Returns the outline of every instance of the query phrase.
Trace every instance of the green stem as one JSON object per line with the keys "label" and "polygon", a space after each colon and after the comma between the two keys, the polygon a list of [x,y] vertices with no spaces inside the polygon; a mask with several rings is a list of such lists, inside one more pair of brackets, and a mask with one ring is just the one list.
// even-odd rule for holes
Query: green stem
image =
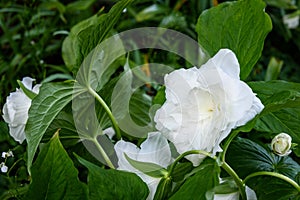
{"label": "green stem", "polygon": [[111,161],[109,157],[106,153],[105,151],[99,143],[98,144],[97,138],[93,138],[95,139],[90,139],[90,141],[92,141],[95,145],[98,150],[103,157],[108,166],[112,169],[115,169],[115,167]]}
{"label": "green stem", "polygon": [[116,120],[112,114],[111,110],[109,108],[105,102],[93,89],[89,87],[88,90],[90,94],[92,94],[103,107],[106,112],[108,115],[112,123],[114,130],[115,130],[117,139],[120,140],[121,138],[121,133],[118,125]]}
{"label": "green stem", "polygon": [[225,162],[225,158],[227,150],[229,146],[232,141],[239,133],[239,131],[233,131],[229,136],[225,143],[223,147],[223,151],[221,157],[221,161],[224,162]]}
{"label": "green stem", "polygon": [[10,168],[7,173],[8,178],[11,171],[16,165],[16,164],[22,160],[24,159],[22,158],[20,158],[15,162],[14,163]]}
{"label": "green stem", "polygon": [[300,187],[295,181],[284,175],[274,172],[260,171],[262,172],[256,172],[249,175],[244,179],[244,183],[245,183],[250,179],[257,176],[272,176],[280,179],[283,180],[291,185],[296,189],[297,189],[298,192],[300,192]]}
{"label": "green stem", "polygon": [[217,159],[214,155],[213,157],[212,154],[205,151],[199,150],[192,150],[188,151],[178,156],[175,160],[170,167],[169,171],[169,175],[173,173],[174,169],[178,162],[186,156],[188,155],[195,154],[202,154],[210,157],[216,160]]}
{"label": "green stem", "polygon": [[234,180],[238,187],[243,200],[247,200],[247,196],[245,190],[245,186],[244,182],[243,182],[232,168],[225,162],[223,162],[221,166]]}

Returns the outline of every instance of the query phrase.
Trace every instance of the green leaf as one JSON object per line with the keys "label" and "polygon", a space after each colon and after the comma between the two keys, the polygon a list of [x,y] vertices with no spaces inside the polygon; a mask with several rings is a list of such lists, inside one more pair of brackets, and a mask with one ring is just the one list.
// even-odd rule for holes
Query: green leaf
{"label": "green leaf", "polygon": [[229,165],[234,169],[241,178],[244,178],[250,174],[256,172],[262,171],[275,172],[280,173],[290,178],[295,180],[296,176],[300,171],[300,165],[288,156],[282,157],[276,155],[254,142],[248,139],[238,138],[233,140],[229,147],[227,151],[226,160]]}
{"label": "green leaf", "polygon": [[282,66],[284,62],[281,60],[274,58],[276,57],[271,57],[270,61],[269,62],[265,77],[265,81],[267,81],[276,80],[278,77],[281,71]]}
{"label": "green leaf", "polygon": [[150,110],[152,100],[151,97],[146,94],[145,93],[145,92],[141,90],[136,90],[132,95],[130,99],[129,106],[129,110],[131,118],[132,116],[133,121],[137,123],[138,125],[145,126],[149,123],[151,122],[151,120],[149,114],[149,108]]}
{"label": "green leaf", "polygon": [[169,176],[171,176],[173,181],[175,182],[179,182],[179,181],[183,180],[186,174],[192,171],[193,167],[192,163],[190,162],[185,162],[181,163],[178,163],[175,167],[171,175]]}
{"label": "green leaf", "polygon": [[299,115],[300,111],[300,83],[293,83],[282,81],[272,81],[268,82],[254,82],[248,83],[253,90],[258,95],[265,107],[254,128],[259,131],[264,132],[272,133],[274,136],[279,133],[284,132],[289,134],[292,138],[294,143],[297,143],[298,145],[294,150],[295,154],[300,157],[300,140],[299,129],[300,119]]}
{"label": "green leaf", "polygon": [[79,142],[80,138],[77,132],[77,130],[74,124],[73,115],[72,116],[72,111],[67,111],[63,110],[57,115],[48,128],[45,133],[42,141],[47,140],[49,140],[58,129],[60,130],[60,138],[61,142],[65,145],[63,146],[67,145],[65,144],[72,145],[76,143]]}
{"label": "green leaf", "polygon": [[52,139],[42,149],[36,161],[32,167],[32,181],[30,185],[28,193],[26,195],[25,199],[31,200],[34,199],[47,199],[51,200],[56,199],[79,199],[77,200],[87,199],[87,189],[85,185],[79,181],[78,176],[78,171],[74,166],[72,161],[63,147],[59,140],[58,133],[56,133]]}
{"label": "green leaf", "polygon": [[295,189],[294,187],[280,179],[274,177],[264,176],[262,177],[257,177],[250,179],[249,184],[253,190],[255,190],[258,200],[299,200],[300,198],[300,192]]}
{"label": "green leaf", "polygon": [[[120,78],[115,86],[112,94],[111,103],[112,112],[114,116],[118,122],[119,127],[125,132],[133,136],[141,138],[146,137],[147,133],[148,133],[154,130],[154,125],[150,122],[147,123],[147,119],[141,119],[138,121],[142,122],[142,126],[134,121],[130,114],[130,104],[130,100],[134,93],[134,90],[138,88],[139,86],[143,86],[144,83],[134,76],[133,70],[137,69],[139,68],[130,69],[128,61],[124,67],[125,72],[119,76]],[[135,103],[132,104],[136,106],[131,106],[137,108],[139,105],[137,100],[135,100]],[[142,107],[146,108],[149,106],[150,102],[147,106],[144,102]],[[148,114],[143,111],[143,115],[144,117]],[[137,82],[136,85],[132,86],[134,81]]]}
{"label": "green leaf", "polygon": [[31,99],[32,100],[35,96],[36,98],[37,94],[33,92],[24,86],[24,84],[19,80],[17,80],[18,83],[20,87],[27,97]]}
{"label": "green leaf", "polygon": [[154,200],[158,200],[167,199],[170,194],[170,192],[172,189],[172,181],[171,177],[164,177],[163,179],[162,177],[157,187],[154,198],[152,199]]}
{"label": "green leaf", "polygon": [[261,0],[240,0],[242,1],[226,2],[205,11],[200,16],[196,28],[198,35],[198,41],[203,48],[212,56],[216,54],[221,48],[229,48],[235,53],[239,61],[241,69],[240,76],[242,80],[245,80],[260,57],[263,47],[264,40],[268,32],[270,32],[272,28],[271,20],[268,15],[264,11],[265,3]]}
{"label": "green leaf", "polygon": [[123,10],[134,0],[122,0],[115,4],[107,14],[103,14],[101,15],[97,14],[90,18],[81,22],[73,27],[68,37],[64,40],[62,48],[62,55],[66,66],[76,74],[85,57],[99,44],[106,38],[110,31],[117,22],[121,15]]}
{"label": "green leaf", "polygon": [[159,88],[157,92],[157,93],[153,99],[152,105],[153,104],[163,105],[166,100],[165,93],[165,88],[166,90],[165,86],[163,86]]}
{"label": "green leaf", "polygon": [[200,166],[196,168],[197,171],[193,176],[189,177],[176,193],[172,196],[171,196],[170,200],[187,200],[191,199],[191,194],[193,194],[193,200],[201,200],[206,199],[205,195],[208,190],[212,189],[216,185],[217,185],[219,181],[218,177],[219,171],[220,170],[218,165],[215,160],[210,159],[206,159]]}
{"label": "green leaf", "polygon": [[80,163],[87,167],[89,171],[88,176],[89,200],[116,199],[116,198],[121,199],[127,200],[135,199],[146,199],[149,193],[147,185],[135,174],[123,171],[119,171],[112,169],[106,170],[95,165],[83,159],[78,156],[76,156]]}
{"label": "green leaf", "polygon": [[146,174],[152,177],[159,178],[164,177],[167,173],[168,175],[168,171],[161,166],[154,163],[147,162],[143,162],[134,160],[129,157],[124,153],[127,160],[132,166],[145,174]]}
{"label": "green leaf", "polygon": [[0,138],[0,142],[3,142],[9,140],[9,131],[8,126],[4,121],[0,121],[0,133],[1,131]]}
{"label": "green leaf", "polygon": [[27,164],[28,170],[30,173],[30,168],[35,154],[39,144],[44,134],[51,123],[62,109],[72,100],[73,94],[76,95],[81,93],[80,89],[74,92],[73,83],[71,82],[65,82],[63,83],[46,83],[41,86],[39,94],[32,100],[31,106],[29,110],[29,117],[25,128],[26,138],[28,145],[28,159]]}

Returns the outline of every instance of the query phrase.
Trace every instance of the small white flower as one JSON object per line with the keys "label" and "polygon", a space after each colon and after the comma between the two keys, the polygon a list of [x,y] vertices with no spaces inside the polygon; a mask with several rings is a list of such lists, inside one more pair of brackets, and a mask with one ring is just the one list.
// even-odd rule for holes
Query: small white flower
{"label": "small white flower", "polygon": [[6,152],[2,152],[2,158],[6,158]]}
{"label": "small white flower", "polygon": [[10,149],[8,152],[2,152],[2,158],[14,157],[13,153]]}
{"label": "small white flower", "polygon": [[148,196],[147,200],[153,199],[158,184],[161,178],[155,178],[147,175],[135,168],[129,163],[124,155],[124,153],[129,157],[134,160],[142,162],[147,162],[154,163],[163,167],[167,168],[172,161],[171,157],[171,153],[167,139],[157,132],[153,132],[148,134],[148,138],[141,144],[141,148],[138,148],[135,144],[121,140],[115,144],[115,150],[118,157],[118,170],[122,170],[132,172],[137,174],[148,186],[150,192]]}
{"label": "small white flower", "polygon": [[294,29],[298,27],[299,25],[299,19],[300,19],[299,15],[294,16],[290,15],[287,15],[283,16],[283,23],[288,27],[286,28],[293,29]]}
{"label": "small white flower", "polygon": [[[261,102],[255,95],[247,84],[241,81],[239,77],[240,70],[238,61],[234,53],[230,50],[226,49],[222,49],[212,58],[205,64],[199,68],[182,69],[176,70],[165,76],[166,96],[166,101],[160,109],[156,113],[154,120],[156,123],[156,128],[170,140],[175,146],[179,154],[181,154],[189,150],[203,150],[214,154],[222,150],[219,145],[224,138],[227,137],[232,129],[245,124],[261,111],[264,107]],[[186,157],[196,166],[203,160],[204,156],[198,155],[190,155]]]}
{"label": "small white flower", "polygon": [[[14,139],[20,143],[22,143],[25,139],[25,130],[24,132],[26,121],[27,123],[28,115],[28,111],[31,105],[31,99],[25,95],[22,89],[16,89],[16,91],[11,93],[10,94],[7,98],[5,104],[3,108],[3,117],[5,121],[9,126],[10,134]],[[26,76],[25,78],[23,78],[22,82],[26,88],[38,94],[40,85],[37,85],[32,88],[32,82],[35,80]]]}
{"label": "small white flower", "polygon": [[7,153],[7,157],[14,157],[14,155],[12,151],[10,149]]}
{"label": "small white flower", "polygon": [[283,133],[279,133],[281,134],[276,135],[273,139],[271,143],[271,146],[274,153],[280,156],[286,156],[290,154],[291,152],[290,147],[291,149],[292,143],[292,139],[289,134]]}
{"label": "small white flower", "polygon": [[8,171],[8,167],[6,166],[4,162],[2,162],[1,164],[0,162],[1,172],[6,173]]}

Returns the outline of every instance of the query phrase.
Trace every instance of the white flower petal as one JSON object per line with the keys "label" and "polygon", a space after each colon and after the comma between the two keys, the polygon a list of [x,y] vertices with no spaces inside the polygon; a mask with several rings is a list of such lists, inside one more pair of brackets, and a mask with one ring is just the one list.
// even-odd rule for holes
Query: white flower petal
{"label": "white flower petal", "polygon": [[247,186],[246,185],[246,190],[247,200],[257,200],[256,194],[252,189]]}
{"label": "white flower petal", "polygon": [[[232,129],[245,124],[262,110],[263,106],[258,98],[254,94],[249,86],[240,80],[239,75],[239,64],[236,57],[233,52],[227,49],[222,49],[212,58],[198,69],[194,68],[176,70],[165,76],[166,94],[166,101],[161,108],[157,110],[154,120],[156,123],[156,128],[168,138],[175,146],[179,154],[181,154],[189,150],[203,150],[209,152],[215,153],[222,150],[219,145],[224,138],[226,138]],[[204,156],[196,155],[186,156],[195,166],[199,164]]]}
{"label": "white flower petal", "polygon": [[171,162],[171,154],[169,146],[166,139],[158,132],[153,133],[149,133],[148,138],[141,144],[141,149],[132,143],[123,141],[124,140],[118,141],[115,145],[115,150],[118,157],[118,170],[123,170],[135,173],[148,185],[150,192],[147,198],[149,200],[153,199],[158,184],[161,178],[156,178],[149,176],[134,168],[127,160],[124,155],[125,154],[132,159],[143,162],[149,162],[163,166],[168,166]]}
{"label": "white flower petal", "polygon": [[[239,198],[239,192],[233,192],[235,193],[223,194],[215,194],[214,196],[214,200],[238,200]],[[247,186],[246,187],[246,192],[247,200],[257,200],[257,198],[255,192]]]}
{"label": "white flower petal", "polygon": [[165,168],[169,167],[168,166],[171,162],[171,153],[169,145],[167,139],[157,132],[153,132],[148,134],[148,138],[141,145],[141,149],[137,157],[137,160],[147,162],[155,163]]}
{"label": "white flower petal", "polygon": [[24,77],[22,80],[23,85],[27,88],[27,89],[32,90],[32,85],[33,81],[34,81],[36,80],[29,77]]}
{"label": "white flower petal", "polygon": [[2,158],[6,158],[6,154],[8,154],[6,152],[2,152]]}
{"label": "white flower petal", "polygon": [[115,134],[115,132],[113,128],[111,127],[108,128],[104,130],[103,129],[103,134],[106,134],[111,140]]}
{"label": "white flower petal", "polygon": [[235,193],[223,194],[215,194],[214,196],[214,200],[238,200],[239,198],[239,192],[233,192]]}
{"label": "white flower petal", "polygon": [[236,56],[231,50],[227,49],[222,49],[210,60],[217,66],[220,68],[227,74],[232,78],[237,79],[239,79],[240,69],[239,63],[236,57]]}
{"label": "white flower petal", "polygon": [[[22,89],[16,89],[16,91],[11,93],[10,94],[7,98],[3,108],[3,118],[5,122],[9,124],[10,131],[10,135],[17,141],[21,143],[25,140],[25,132],[24,132],[26,121],[27,123],[28,116],[28,112],[31,105],[31,99],[27,97],[24,93]],[[23,85],[28,89],[38,93],[40,85],[36,85],[32,90],[32,84],[34,80],[34,79],[28,77],[24,77],[22,81]]]}
{"label": "white flower petal", "polygon": [[10,135],[14,138],[14,140],[20,143],[21,145],[26,138],[25,135],[25,124],[19,124],[17,125],[9,124]]}
{"label": "white flower petal", "polygon": [[126,155],[132,159],[136,160],[137,158],[137,156],[140,150],[137,146],[132,143],[121,140],[115,144],[114,148],[118,158],[118,169],[123,170],[129,171],[131,172],[138,173],[139,171],[132,166],[127,160],[124,154],[125,152],[126,154]]}

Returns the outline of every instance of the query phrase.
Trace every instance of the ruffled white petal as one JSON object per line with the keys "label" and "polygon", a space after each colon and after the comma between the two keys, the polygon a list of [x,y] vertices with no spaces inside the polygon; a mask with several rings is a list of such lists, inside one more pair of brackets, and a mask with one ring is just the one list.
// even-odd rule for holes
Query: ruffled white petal
{"label": "ruffled white petal", "polygon": [[[226,138],[232,129],[245,124],[261,111],[264,108],[260,101],[255,95],[249,86],[240,80],[239,75],[239,64],[237,59],[233,52],[227,49],[222,49],[216,55],[198,69],[194,68],[176,70],[165,76],[166,94],[166,101],[163,105],[157,112],[154,118],[157,130],[163,133],[175,146],[179,154],[181,154],[189,150],[202,150],[214,153],[222,150],[219,145],[224,138]],[[192,155],[187,157],[195,166],[199,164],[204,156],[196,155]]]}

